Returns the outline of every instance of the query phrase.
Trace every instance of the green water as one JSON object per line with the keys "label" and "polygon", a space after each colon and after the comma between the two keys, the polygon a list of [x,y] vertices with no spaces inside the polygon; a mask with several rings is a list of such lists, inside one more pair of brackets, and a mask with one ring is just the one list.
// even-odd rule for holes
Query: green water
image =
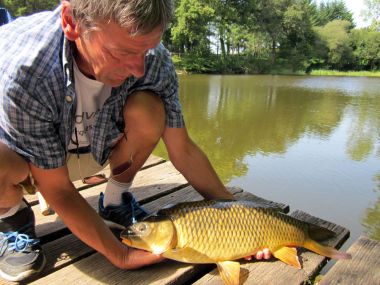
{"label": "green water", "polygon": [[[257,195],[275,201],[289,204],[292,211],[299,209],[316,216],[346,227],[351,231],[351,237],[344,248],[348,246],[362,234],[380,240],[380,78],[279,76],[238,76],[182,75],[180,79],[180,97],[186,122],[190,135],[206,153],[224,183],[231,186],[238,186]],[[155,151],[157,156],[168,157],[161,143]]]}

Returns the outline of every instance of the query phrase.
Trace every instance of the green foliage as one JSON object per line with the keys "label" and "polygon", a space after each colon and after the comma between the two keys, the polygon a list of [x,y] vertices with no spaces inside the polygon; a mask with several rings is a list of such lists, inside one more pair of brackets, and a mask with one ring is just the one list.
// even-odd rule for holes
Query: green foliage
{"label": "green foliage", "polygon": [[3,6],[9,10],[13,17],[17,17],[22,16],[29,15],[39,11],[47,10],[51,10],[58,6],[60,2],[60,0],[34,0],[30,1],[24,0],[1,0],[0,2],[0,6]]}
{"label": "green foliage", "polygon": [[337,20],[347,21],[350,22],[350,28],[354,27],[353,15],[352,14],[347,8],[343,0],[335,0],[335,1],[327,2],[321,2],[316,12],[316,21],[317,19],[316,25],[319,26],[323,26],[332,21]]}
{"label": "green foliage", "polygon": [[319,37],[322,42],[326,45],[328,53],[327,56],[327,62],[332,69],[344,69],[348,67],[352,61],[352,49],[350,45],[349,36],[349,32],[350,22],[343,20],[335,20],[328,23],[322,27],[316,27],[315,30]]}
{"label": "green foliage", "polygon": [[353,54],[355,62],[355,66],[360,70],[364,69],[369,70],[380,70],[380,33],[369,29],[360,29],[352,31],[350,39],[353,50]]}
{"label": "green foliage", "polygon": [[208,25],[214,13],[213,9],[206,5],[202,1],[196,0],[182,0],[175,13],[176,21],[171,30],[173,45],[178,47],[179,52],[195,52],[202,53],[209,48],[209,44],[208,36],[211,34]]}

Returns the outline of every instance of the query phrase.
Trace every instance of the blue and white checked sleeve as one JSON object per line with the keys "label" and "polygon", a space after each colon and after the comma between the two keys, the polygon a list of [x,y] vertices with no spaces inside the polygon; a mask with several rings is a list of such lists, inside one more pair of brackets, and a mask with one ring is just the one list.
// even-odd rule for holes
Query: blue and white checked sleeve
{"label": "blue and white checked sleeve", "polygon": [[[41,168],[56,168],[65,164],[65,150],[54,123],[55,119],[51,109],[47,108],[43,102],[35,99],[35,96],[31,96],[31,91],[24,88],[15,80],[8,80],[6,84],[1,84],[0,95],[0,140],[23,157],[28,161]],[[39,88],[35,88],[34,93],[47,92]]]}

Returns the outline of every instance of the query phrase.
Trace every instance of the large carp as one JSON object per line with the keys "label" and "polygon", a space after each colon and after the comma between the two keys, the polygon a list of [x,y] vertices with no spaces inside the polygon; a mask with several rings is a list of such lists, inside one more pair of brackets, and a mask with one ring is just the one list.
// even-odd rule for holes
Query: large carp
{"label": "large carp", "polygon": [[351,255],[338,251],[331,247],[324,246],[314,241],[323,238],[331,237],[335,234],[328,230],[307,223],[282,213],[280,209],[259,205],[253,202],[245,201],[199,201],[193,202],[180,203],[172,207],[160,210],[156,215],[151,216],[140,222],[134,224],[121,233],[122,241],[130,246],[162,255],[167,258],[189,263],[216,263],[222,278],[225,284],[239,284],[240,264],[236,260],[251,255],[267,247],[275,257],[290,265],[301,268],[295,247],[303,247],[326,257],[338,259],[348,259]]}

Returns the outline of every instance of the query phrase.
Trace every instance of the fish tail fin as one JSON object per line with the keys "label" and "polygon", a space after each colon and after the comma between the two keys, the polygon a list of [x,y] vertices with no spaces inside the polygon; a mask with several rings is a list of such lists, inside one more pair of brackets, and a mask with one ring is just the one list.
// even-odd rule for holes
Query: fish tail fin
{"label": "fish tail fin", "polygon": [[310,239],[309,239],[307,240],[306,240],[303,246],[304,247],[310,250],[323,256],[325,256],[334,259],[351,259],[351,255],[347,253],[339,251],[332,247],[322,245]]}

